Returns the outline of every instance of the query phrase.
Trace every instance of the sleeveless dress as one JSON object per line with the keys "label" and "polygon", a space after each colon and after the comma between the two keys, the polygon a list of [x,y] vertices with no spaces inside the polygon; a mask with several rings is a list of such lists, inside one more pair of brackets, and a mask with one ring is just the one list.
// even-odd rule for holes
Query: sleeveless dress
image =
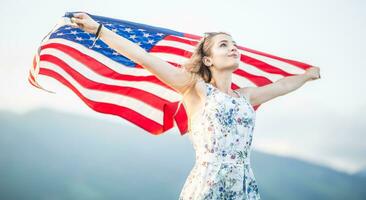
{"label": "sleeveless dress", "polygon": [[179,200],[233,200],[260,199],[257,183],[251,168],[250,161],[250,156],[253,133],[255,122],[255,111],[245,96],[235,91],[239,97],[234,97],[220,91],[220,90],[209,83],[206,83],[206,100],[204,106],[191,117],[191,126],[188,135],[189,139],[193,145],[195,152],[196,161],[194,166],[187,178],[179,196]]}

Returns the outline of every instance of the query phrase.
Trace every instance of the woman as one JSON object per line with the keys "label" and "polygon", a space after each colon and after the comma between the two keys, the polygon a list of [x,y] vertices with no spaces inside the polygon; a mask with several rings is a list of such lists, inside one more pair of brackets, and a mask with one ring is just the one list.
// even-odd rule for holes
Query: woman
{"label": "woman", "polygon": [[98,33],[99,38],[113,49],[144,67],[166,84],[173,88],[182,95],[185,108],[189,121],[189,137],[193,144],[196,154],[196,162],[186,181],[180,194],[179,200],[222,199],[260,199],[258,187],[250,165],[250,155],[255,119],[255,112],[253,107],[290,92],[298,88],[308,81],[320,78],[319,67],[310,67],[304,74],[282,78],[274,83],[259,87],[245,87],[235,90],[231,90],[232,74],[238,67],[240,60],[240,54],[236,45],[229,34],[222,32],[208,33],[199,43],[188,62],[181,68],[174,67],[159,58],[152,55],[134,43],[101,26],[85,13],[76,13],[71,20],[80,28],[89,33]]}

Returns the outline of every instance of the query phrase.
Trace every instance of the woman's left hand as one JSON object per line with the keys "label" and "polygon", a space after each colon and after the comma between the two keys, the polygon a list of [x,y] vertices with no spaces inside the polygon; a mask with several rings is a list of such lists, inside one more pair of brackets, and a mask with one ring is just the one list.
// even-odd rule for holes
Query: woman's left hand
{"label": "woman's left hand", "polygon": [[320,68],[315,66],[311,66],[313,67],[308,68],[304,74],[305,74],[310,77],[311,81],[312,80],[320,79],[321,78],[320,73]]}

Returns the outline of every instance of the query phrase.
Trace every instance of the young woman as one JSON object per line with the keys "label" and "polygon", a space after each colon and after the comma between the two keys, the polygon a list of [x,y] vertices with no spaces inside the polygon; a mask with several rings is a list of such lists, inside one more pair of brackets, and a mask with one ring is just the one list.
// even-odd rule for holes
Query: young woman
{"label": "young woman", "polygon": [[[255,113],[253,106],[261,104],[279,96],[284,95],[298,88],[308,81],[320,78],[319,67],[311,67],[303,74],[283,78],[271,84],[260,87],[245,87],[235,90],[231,90],[232,78],[232,73],[238,68],[240,60],[240,54],[235,43],[229,34],[222,32],[208,33],[199,43],[188,62],[181,68],[173,67],[168,63],[150,54],[137,45],[102,26],[99,36],[101,40],[114,50],[143,66],[165,83],[173,88],[182,95],[184,104],[189,120],[189,137],[193,144],[196,154],[196,162],[187,179],[180,194],[179,200],[224,199],[260,199],[258,187],[250,165],[250,158],[251,146],[255,121]],[[76,13],[71,20],[80,28],[89,33],[96,33],[100,25],[85,13]]]}

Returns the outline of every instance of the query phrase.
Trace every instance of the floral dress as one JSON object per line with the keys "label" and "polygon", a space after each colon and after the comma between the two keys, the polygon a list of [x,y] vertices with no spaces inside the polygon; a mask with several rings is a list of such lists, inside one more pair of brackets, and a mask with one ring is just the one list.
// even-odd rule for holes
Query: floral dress
{"label": "floral dress", "polygon": [[250,161],[250,156],[254,125],[255,123],[255,111],[245,96],[235,91],[240,97],[234,97],[220,91],[220,90],[209,83],[206,83],[206,99],[204,107],[194,114],[191,118],[191,130],[188,132],[188,136],[193,145],[196,155],[196,163],[187,178],[179,197],[179,200],[231,200],[260,199],[257,183],[251,168]]}

